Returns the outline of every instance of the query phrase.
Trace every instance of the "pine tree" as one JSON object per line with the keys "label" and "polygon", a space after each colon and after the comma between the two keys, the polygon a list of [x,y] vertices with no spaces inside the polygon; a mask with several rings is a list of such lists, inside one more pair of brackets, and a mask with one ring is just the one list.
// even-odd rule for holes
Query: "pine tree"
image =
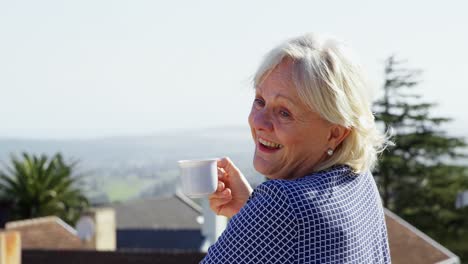
{"label": "pine tree", "polygon": [[391,146],[382,154],[381,159],[374,173],[385,206],[424,232],[452,250],[462,256],[468,257],[468,209],[455,209],[455,200],[458,192],[468,189],[468,174],[467,167],[461,165],[460,158],[464,157],[462,152],[467,145],[463,138],[449,136],[440,126],[445,123],[450,122],[451,118],[439,117],[433,117],[430,112],[436,105],[433,103],[423,102],[421,96],[412,91],[419,84],[420,70],[405,68],[405,62],[399,61],[392,56],[386,60],[385,69],[384,96],[374,104],[374,110],[377,122],[382,124],[386,131],[392,131],[395,146]]}

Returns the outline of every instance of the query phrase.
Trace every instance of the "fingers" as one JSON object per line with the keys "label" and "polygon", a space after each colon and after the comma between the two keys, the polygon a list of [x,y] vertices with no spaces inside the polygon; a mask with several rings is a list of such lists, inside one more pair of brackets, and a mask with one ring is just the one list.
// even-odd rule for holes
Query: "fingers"
{"label": "fingers", "polygon": [[224,182],[220,181],[218,183],[218,188],[217,186],[216,192],[220,193],[221,192],[225,189],[225,185]]}
{"label": "fingers", "polygon": [[232,198],[232,194],[230,188],[226,188],[222,191],[218,192],[218,191],[211,195],[209,197],[210,208],[217,214],[219,215],[223,206],[231,202]]}
{"label": "fingers", "polygon": [[223,158],[219,158],[217,161],[217,166],[223,168],[225,167],[228,162],[228,159],[230,158],[226,157],[221,157]]}
{"label": "fingers", "polygon": [[227,188],[226,189],[224,185],[218,184],[218,188],[217,191],[209,196],[209,200],[216,199],[228,199],[228,200],[232,199],[232,193],[231,189]]}
{"label": "fingers", "polygon": [[226,177],[227,177],[227,175],[226,171],[222,168],[218,167],[218,179],[222,179]]}
{"label": "fingers", "polygon": [[[210,207],[213,209],[214,208],[218,208],[218,207],[228,203],[232,200],[232,193],[230,189],[229,188],[226,188],[222,191],[218,191],[214,193],[209,196]],[[216,210],[213,211],[217,212]]]}
{"label": "fingers", "polygon": [[232,193],[231,189],[227,188],[225,190],[221,192],[221,195],[226,198],[231,199],[232,199]]}
{"label": "fingers", "polygon": [[217,166],[223,169],[224,169],[224,171],[228,173],[235,172],[239,174],[240,174],[240,172],[239,170],[230,159],[231,158],[226,157],[222,157],[224,158],[220,158],[217,163]]}

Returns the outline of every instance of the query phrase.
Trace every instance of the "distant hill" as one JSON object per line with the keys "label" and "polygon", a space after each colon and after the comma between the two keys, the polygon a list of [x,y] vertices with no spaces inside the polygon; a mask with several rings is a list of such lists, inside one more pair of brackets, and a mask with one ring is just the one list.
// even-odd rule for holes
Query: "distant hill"
{"label": "distant hill", "polygon": [[217,156],[227,153],[252,153],[252,149],[245,149],[252,147],[249,128],[243,127],[231,127],[229,128],[216,128],[210,129],[169,132],[150,135],[113,137],[107,138],[88,139],[80,140],[38,140],[16,139],[0,139],[0,160],[8,159],[11,153],[19,153],[23,151],[34,153],[46,153],[50,154],[59,151],[69,156],[81,159],[86,162],[95,162],[100,164],[108,162],[123,161],[160,158],[167,160],[172,159],[176,160],[186,158],[191,158],[216,155]]}
{"label": "distant hill", "polygon": [[[111,184],[123,183],[114,188],[120,191],[108,190],[112,196],[112,192],[123,193],[128,196],[158,196],[172,193],[177,187],[177,179],[178,173],[177,160],[229,156],[239,167],[254,185],[259,183],[264,179],[252,168],[252,159],[254,147],[248,127],[226,127],[221,128],[205,129],[159,133],[150,135],[117,137],[77,140],[36,140],[14,139],[0,139],[0,159],[4,164],[8,162],[11,154],[19,155],[23,152],[38,154],[44,153],[49,154],[60,152],[67,158],[80,160],[79,171],[89,175],[88,184],[92,190],[102,196],[102,191]],[[133,190],[127,193],[128,189]]]}

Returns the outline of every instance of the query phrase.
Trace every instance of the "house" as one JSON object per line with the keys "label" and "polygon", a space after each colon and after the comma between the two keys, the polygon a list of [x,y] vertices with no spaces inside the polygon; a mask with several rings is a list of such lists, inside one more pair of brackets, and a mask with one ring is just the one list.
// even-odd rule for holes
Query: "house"
{"label": "house", "polygon": [[49,217],[44,217],[8,222],[4,228],[8,231],[18,231],[21,235],[21,240],[22,248],[26,248],[31,249],[35,248],[48,249],[78,249],[82,248],[82,243],[76,233],[75,229],[56,216],[47,216]]}
{"label": "house", "polygon": [[72,227],[56,216],[51,216],[20,220],[7,222],[5,226],[5,231],[18,231],[21,235],[21,243],[23,249],[54,249],[73,250],[86,249],[110,251],[115,250],[116,245],[115,238],[115,216],[114,211],[110,208],[93,208],[84,213],[84,216],[90,217],[94,223],[93,236],[87,241],[82,240],[79,235],[79,231]]}
{"label": "house", "polygon": [[116,212],[117,236],[117,249],[173,249],[199,251],[203,244],[204,240],[201,227],[204,220],[201,206],[196,203],[182,194],[176,193],[174,196],[162,198],[148,198],[131,200],[123,203],[118,203],[111,206]]}

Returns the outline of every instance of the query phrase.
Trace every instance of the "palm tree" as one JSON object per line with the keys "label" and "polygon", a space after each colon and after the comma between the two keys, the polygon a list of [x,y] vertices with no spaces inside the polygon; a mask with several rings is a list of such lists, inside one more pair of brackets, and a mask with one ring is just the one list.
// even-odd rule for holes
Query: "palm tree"
{"label": "palm tree", "polygon": [[25,219],[44,216],[54,215],[59,217],[63,220],[72,225],[76,222],[82,212],[89,204],[87,199],[78,185],[80,177],[74,176],[72,174],[77,162],[66,163],[60,153],[55,154],[50,160],[46,155],[36,156],[23,153],[21,160],[12,155],[11,160],[11,167],[6,166],[6,173],[0,170],[0,200],[8,201],[12,204],[11,215],[12,220],[19,219]]}

